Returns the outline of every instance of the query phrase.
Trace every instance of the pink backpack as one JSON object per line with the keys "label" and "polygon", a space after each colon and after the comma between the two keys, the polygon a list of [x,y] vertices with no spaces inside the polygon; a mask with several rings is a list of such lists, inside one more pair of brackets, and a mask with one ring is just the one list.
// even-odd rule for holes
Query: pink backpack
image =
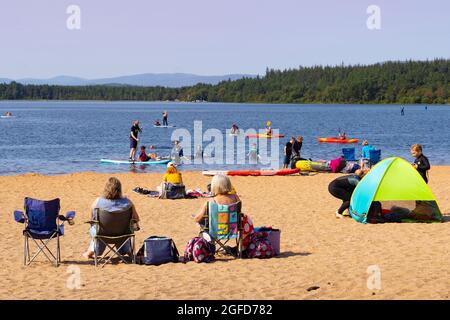
{"label": "pink backpack", "polygon": [[184,261],[194,261],[198,263],[202,262],[206,262],[206,263],[210,262],[214,260],[215,248],[214,244],[213,244],[202,237],[194,237],[187,243],[184,254]]}

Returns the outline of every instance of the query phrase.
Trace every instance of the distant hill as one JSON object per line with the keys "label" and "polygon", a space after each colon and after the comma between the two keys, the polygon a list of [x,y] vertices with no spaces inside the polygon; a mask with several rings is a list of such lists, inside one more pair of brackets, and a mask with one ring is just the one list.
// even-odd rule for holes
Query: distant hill
{"label": "distant hill", "polygon": [[254,78],[256,75],[240,74],[235,74],[212,76],[206,76],[183,73],[162,73],[160,74],[146,73],[144,74],[140,74],[108,78],[94,79],[87,79],[63,75],[47,79],[24,78],[15,80],[4,78],[0,78],[0,83],[9,83],[12,81],[26,85],[47,85],[74,86],[105,85],[114,86],[120,86],[124,85],[135,86],[152,87],[159,86],[173,88],[197,85],[199,83],[215,85],[224,80],[236,80],[244,78]]}
{"label": "distant hill", "polygon": [[[102,85],[69,86],[25,85],[14,82],[8,85],[0,84],[0,99],[38,99],[61,100],[98,100],[177,101],[239,102],[264,103],[363,103],[442,104],[450,104],[450,59],[436,59],[431,61],[391,61],[368,65],[353,65],[299,67],[295,69],[281,70],[267,69],[264,76],[250,77],[229,81],[222,81],[217,84],[205,84],[206,77],[171,75],[166,78],[159,76],[159,84],[179,86],[183,83],[183,88],[176,88],[156,86],[141,86],[153,77],[146,75],[135,77],[113,78],[101,80]],[[204,83],[191,86],[184,86],[188,81]],[[117,86],[119,82],[131,82],[135,85],[128,84]],[[173,82],[174,78],[182,82]]]}

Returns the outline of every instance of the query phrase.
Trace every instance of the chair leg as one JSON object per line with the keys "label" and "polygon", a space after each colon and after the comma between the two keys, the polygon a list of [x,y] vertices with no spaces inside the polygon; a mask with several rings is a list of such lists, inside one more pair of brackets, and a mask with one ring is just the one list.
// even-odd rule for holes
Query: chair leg
{"label": "chair leg", "polygon": [[132,263],[135,264],[136,264],[135,248],[135,237],[132,237],[131,242],[131,247],[132,259]]}
{"label": "chair leg", "polygon": [[56,253],[55,266],[57,267],[59,266],[60,258],[60,243],[59,234],[57,234],[56,245]]}
{"label": "chair leg", "polygon": [[29,259],[28,242],[28,238],[25,234],[24,239],[24,266],[26,266]]}
{"label": "chair leg", "polygon": [[98,259],[96,247],[97,247],[97,241],[98,240],[94,239],[94,259],[95,267],[99,266],[98,265]]}

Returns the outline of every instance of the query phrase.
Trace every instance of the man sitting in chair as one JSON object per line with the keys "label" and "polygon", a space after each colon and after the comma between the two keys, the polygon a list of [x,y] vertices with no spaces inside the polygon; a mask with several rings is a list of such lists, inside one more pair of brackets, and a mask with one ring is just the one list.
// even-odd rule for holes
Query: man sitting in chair
{"label": "man sitting in chair", "polygon": [[[94,211],[97,209],[105,210],[109,212],[125,211],[127,209],[132,208],[132,219],[136,222],[134,226],[134,230],[139,231],[139,223],[138,225],[139,217],[133,203],[122,195],[122,189],[120,181],[116,177],[111,177],[107,182],[104,189],[102,197],[97,198],[92,205],[92,217],[95,221]],[[94,240],[92,240],[88,249],[83,255],[87,259],[94,259],[94,249],[97,253],[97,255],[101,255],[105,249],[105,245],[98,241],[97,246],[95,249],[94,247]],[[128,242],[122,246],[119,251],[123,255],[131,253],[130,239],[126,241]],[[91,226],[90,233],[93,238],[96,234],[96,230],[95,226]]]}

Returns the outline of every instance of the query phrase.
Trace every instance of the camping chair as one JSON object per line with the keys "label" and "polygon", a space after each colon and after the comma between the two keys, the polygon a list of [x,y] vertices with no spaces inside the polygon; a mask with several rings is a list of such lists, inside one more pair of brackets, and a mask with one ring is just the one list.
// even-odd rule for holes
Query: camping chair
{"label": "camping chair", "polygon": [[343,148],[342,151],[342,153],[346,161],[356,161],[357,159],[355,157],[355,148]]}
{"label": "camping chair", "polygon": [[[129,240],[131,243],[131,252],[132,262],[135,263],[135,238],[133,225],[136,221],[132,217],[132,207],[125,210],[111,212],[97,208],[94,209],[94,220],[87,222],[95,226],[96,234],[93,238],[94,242],[94,257],[95,267],[100,263],[102,267],[108,263],[115,256],[119,257],[123,262],[128,263],[124,256],[119,252],[121,248],[125,246]],[[105,245],[105,252],[102,254],[98,254],[98,244]],[[107,257],[110,252],[114,253],[108,258]]]}
{"label": "camping chair", "polygon": [[[26,197],[24,200],[24,212],[20,211],[14,211],[14,218],[16,222],[25,224],[25,229],[23,230],[24,240],[24,266],[30,265],[41,252],[50,262],[54,262],[56,267],[61,263],[60,243],[60,236],[64,236],[64,222],[68,221],[72,226],[75,215],[74,211],[67,212],[65,216],[59,215],[60,207],[60,198],[48,201],[43,201]],[[36,253],[31,258],[30,253],[30,246],[29,239],[32,239],[38,249]],[[51,240],[56,238],[56,252],[54,253],[50,250],[48,246]]]}
{"label": "camping chair", "polygon": [[375,150],[369,150],[369,160],[370,166],[372,166],[378,163],[381,159],[381,150],[379,149]]}
{"label": "camping chair", "polygon": [[242,253],[241,247],[242,233],[242,224],[241,201],[234,204],[226,205],[220,205],[212,201],[208,202],[207,213],[204,220],[205,222],[202,231],[206,232],[211,238],[214,245],[218,245],[219,249],[215,252],[221,252],[230,253],[226,246],[230,240],[234,240],[237,248],[237,257],[240,258]]}

